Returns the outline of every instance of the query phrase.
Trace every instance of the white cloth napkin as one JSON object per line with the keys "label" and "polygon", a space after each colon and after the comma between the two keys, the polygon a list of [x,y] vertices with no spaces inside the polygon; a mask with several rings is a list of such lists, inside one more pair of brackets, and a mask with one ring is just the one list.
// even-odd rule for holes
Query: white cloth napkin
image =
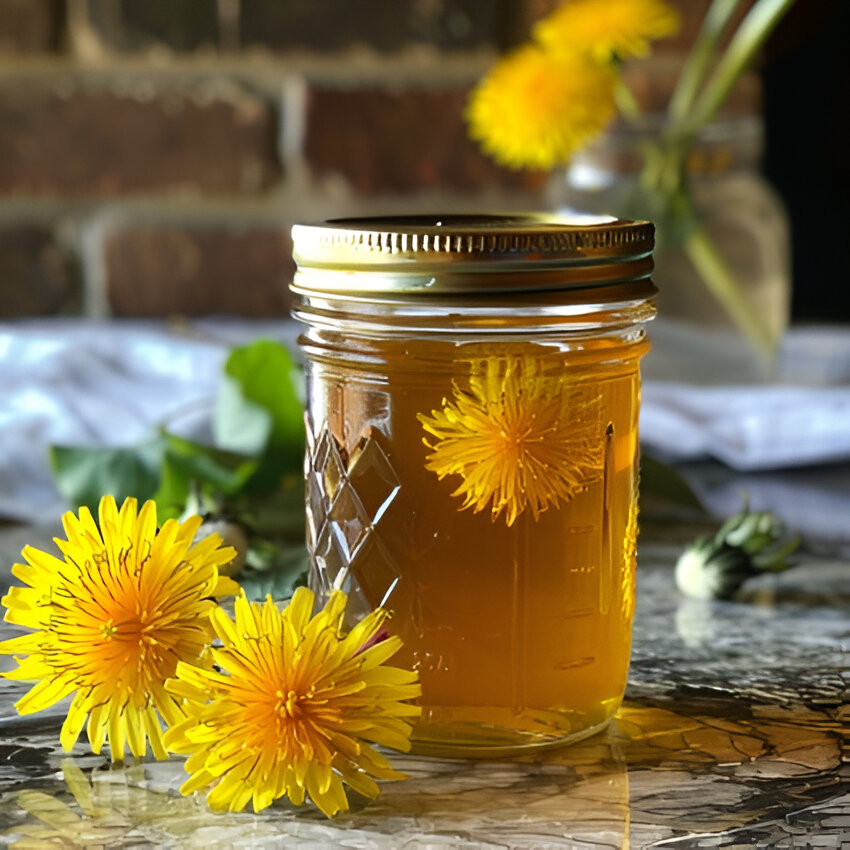
{"label": "white cloth napkin", "polygon": [[223,363],[230,347],[260,337],[280,339],[293,347],[297,329],[290,323],[261,323],[229,320],[196,322],[189,326],[168,327],[158,322],[128,322],[100,323],[75,320],[42,320],[0,324],[0,517],[23,521],[59,516],[67,507],[56,489],[49,467],[48,448],[51,444],[121,446],[140,441],[161,424],[179,435],[203,440],[209,438],[211,417]]}
{"label": "white cloth napkin", "polygon": [[[155,322],[96,323],[78,320],[42,320],[0,324],[0,517],[27,521],[56,516],[67,507],[57,492],[49,470],[47,449],[50,444],[115,446],[134,443],[161,424],[181,435],[201,439],[209,436],[209,425],[223,362],[230,347],[263,336],[282,340],[293,348],[298,329],[294,322],[261,323],[231,320],[199,321],[177,327]],[[713,387],[647,380],[644,384],[641,420],[641,442],[672,460],[712,456],[738,470],[763,470],[850,460],[850,330],[810,329],[790,332],[783,346],[780,372],[783,384]],[[803,377],[816,381],[820,386],[803,385]]]}
{"label": "white cloth napkin", "polygon": [[803,466],[850,459],[850,386],[815,388],[788,385],[740,387],[696,387],[675,383],[645,382],[640,421],[641,441],[658,453],[675,460],[711,456],[738,470],[756,470]]}
{"label": "white cloth napkin", "polygon": [[[669,460],[687,460],[710,456],[739,471],[779,469],[850,460],[850,327],[793,328],[782,340],[772,380],[718,385],[648,379],[644,380],[640,425],[642,443]],[[648,357],[648,375],[663,375],[677,364],[653,359],[678,330],[669,321],[651,329],[659,345]],[[726,366],[708,355],[705,337],[696,339],[691,355],[694,361],[702,357],[702,368],[709,376],[712,368],[721,370]],[[676,350],[683,351],[683,340],[676,340]],[[686,364],[691,373],[696,373],[695,362]]]}

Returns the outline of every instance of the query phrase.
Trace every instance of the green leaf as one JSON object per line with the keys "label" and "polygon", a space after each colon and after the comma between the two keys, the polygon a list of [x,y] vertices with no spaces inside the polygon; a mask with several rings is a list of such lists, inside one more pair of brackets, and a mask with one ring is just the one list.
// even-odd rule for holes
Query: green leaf
{"label": "green leaf", "polygon": [[304,540],[305,526],[305,504],[304,479],[302,474],[289,474],[281,479],[276,490],[270,493],[256,494],[247,493],[240,497],[232,500],[233,511],[243,523],[259,536],[265,538],[300,542]]}
{"label": "green leaf", "polygon": [[155,497],[164,518],[179,516],[183,512],[193,484],[199,487],[201,493],[215,497],[236,495],[243,489],[258,467],[258,460],[196,443],[163,431],[162,438],[165,443],[161,482]]}
{"label": "green leaf", "polygon": [[303,408],[298,396],[295,381],[298,371],[292,357],[283,345],[269,340],[259,340],[247,346],[233,350],[226,361],[214,421],[215,442],[223,448],[245,454],[267,454],[286,468],[299,468],[302,459],[304,437]]}
{"label": "green leaf", "polygon": [[238,581],[250,600],[263,600],[269,594],[275,601],[282,601],[291,597],[297,587],[304,584],[309,563],[308,555],[304,546],[295,546],[279,550],[274,564],[267,569],[260,571],[245,569],[239,576]]}
{"label": "green leaf", "polygon": [[135,446],[116,448],[50,446],[50,461],[59,491],[73,507],[86,506],[95,512],[102,495],[112,494],[119,504],[126,498],[135,497],[141,501],[154,497],[160,482],[160,468],[165,450],[165,442],[160,436]]}
{"label": "green leaf", "polygon": [[264,407],[249,400],[246,396],[241,383],[226,374],[222,376],[217,398],[213,424],[215,442],[224,449],[248,455],[259,456],[265,452],[269,444],[273,428],[272,414]]}
{"label": "green leaf", "polygon": [[276,534],[303,539],[303,483],[300,473],[304,449],[303,409],[298,393],[298,370],[287,349],[275,342],[264,340],[232,351],[227,361],[214,421],[214,431],[221,450],[204,446],[164,432],[137,446],[117,448],[52,448],[51,461],[60,491],[74,505],[96,507],[102,495],[110,492],[119,500],[133,495],[140,499],[155,497],[163,519],[181,515],[192,490],[217,509],[232,508],[234,512],[258,513],[264,525],[274,526]]}
{"label": "green leaf", "polygon": [[673,502],[682,507],[703,510],[701,503],[690,487],[682,477],[673,467],[642,453],[640,460],[640,484],[641,494],[646,493],[661,497],[666,501]]}

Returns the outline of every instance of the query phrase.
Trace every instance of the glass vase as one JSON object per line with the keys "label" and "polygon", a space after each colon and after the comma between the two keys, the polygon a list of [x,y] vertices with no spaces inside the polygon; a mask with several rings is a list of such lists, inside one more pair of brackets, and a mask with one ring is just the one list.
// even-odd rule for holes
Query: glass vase
{"label": "glass vase", "polygon": [[[665,151],[660,119],[647,120],[642,126],[618,125],[598,142],[577,154],[566,170],[554,175],[548,186],[549,205],[561,212],[569,211],[653,219],[657,229],[654,279],[659,289],[659,315],[653,335],[653,351],[643,364],[646,377],[700,383],[733,383],[769,380],[773,373],[775,350],[789,322],[791,275],[788,220],[782,202],[758,170],[764,141],[760,119],[748,115],[716,121],[704,127],[684,152]],[[668,154],[680,172],[666,183],[652,178],[653,167]]]}

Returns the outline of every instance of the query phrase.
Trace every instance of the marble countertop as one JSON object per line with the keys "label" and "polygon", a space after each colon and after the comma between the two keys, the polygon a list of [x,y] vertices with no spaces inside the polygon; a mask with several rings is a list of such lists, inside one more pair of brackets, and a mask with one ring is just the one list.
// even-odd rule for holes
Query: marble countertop
{"label": "marble countertop", "polygon": [[[140,762],[114,767],[80,742],[68,756],[57,742],[62,711],[18,718],[12,704],[28,685],[0,681],[0,841],[16,847],[207,847],[522,848],[721,847],[838,848],[850,846],[850,705],[850,562],[808,558],[791,572],[762,581],[736,602],[700,603],[681,599],[672,585],[672,567],[682,542],[691,538],[693,528],[648,525],[641,541],[633,656],[627,699],[614,725],[602,734],[574,746],[518,761],[466,761],[395,755],[392,762],[410,778],[386,785],[375,802],[354,800],[351,812],[329,822],[313,808],[296,809],[280,801],[260,814],[210,814],[201,800],[181,798],[176,790],[184,779],[182,760]],[[0,584],[9,583],[8,568],[25,542],[43,545],[37,529],[0,529]],[[3,623],[0,638],[10,637],[13,630]]]}

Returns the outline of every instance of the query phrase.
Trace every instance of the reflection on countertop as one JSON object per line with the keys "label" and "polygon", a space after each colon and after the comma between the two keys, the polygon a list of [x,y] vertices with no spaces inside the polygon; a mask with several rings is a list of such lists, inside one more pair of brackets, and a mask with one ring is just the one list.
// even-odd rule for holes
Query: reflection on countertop
{"label": "reflection on countertop", "polygon": [[[0,682],[0,839],[17,847],[211,847],[351,846],[375,848],[500,847],[843,847],[850,838],[850,749],[848,743],[850,662],[850,563],[810,559],[786,574],[759,581],[736,602],[698,603],[677,596],[671,572],[685,530],[648,522],[639,555],[638,595],[632,666],[627,698],[614,725],[604,733],[574,746],[514,761],[469,761],[393,755],[393,764],[409,775],[406,782],[387,783],[374,803],[354,798],[351,812],[330,822],[312,808],[295,809],[282,800],[260,814],[210,814],[201,800],[181,798],[176,791],[184,778],[182,761],[129,763],[115,768],[79,743],[69,758],[57,744],[62,712],[17,718],[11,704],[28,687],[18,682]],[[40,545],[36,531],[0,529],[0,581],[9,582],[8,567],[25,541]],[[14,634],[4,623],[0,638]]]}

